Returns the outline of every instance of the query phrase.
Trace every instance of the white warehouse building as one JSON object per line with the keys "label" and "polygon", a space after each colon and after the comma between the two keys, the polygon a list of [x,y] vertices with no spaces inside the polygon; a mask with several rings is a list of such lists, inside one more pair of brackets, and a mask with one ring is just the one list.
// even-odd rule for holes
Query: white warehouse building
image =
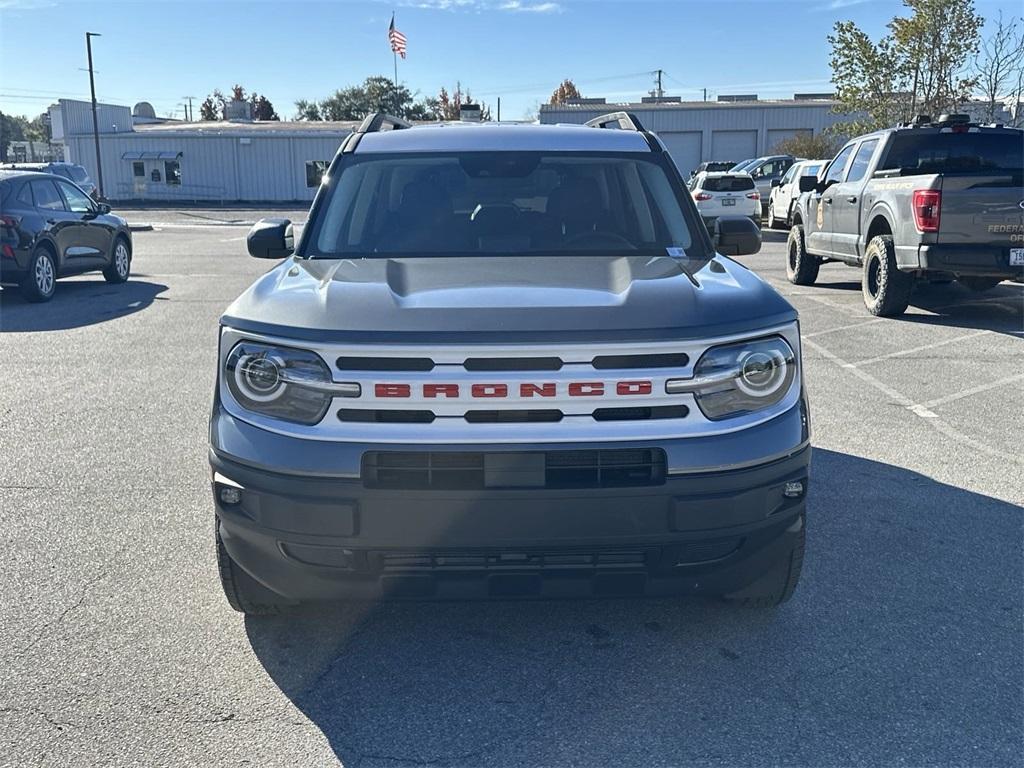
{"label": "white warehouse building", "polygon": [[[97,110],[104,196],[113,201],[307,202],[312,200],[322,174],[345,137],[355,129],[357,122],[257,121],[242,119],[211,122],[187,122],[157,119],[144,101],[133,110],[123,106],[100,104]],[[608,104],[602,99],[583,99],[577,103],[541,106],[540,123],[581,123],[606,112],[625,110],[635,113],[646,128],[659,134],[685,177],[703,160],[741,160],[771,153],[780,140],[803,134],[817,135],[845,117],[832,111],[834,102],[824,94],[797,95],[793,100],[757,100],[755,96],[723,97],[713,103],[646,99],[640,103]],[[61,99],[50,111],[54,141],[63,144],[65,160],[83,165],[98,184],[91,106],[88,102]]]}
{"label": "white warehouse building", "polygon": [[645,128],[659,134],[685,178],[703,161],[740,161],[772,153],[780,141],[799,135],[819,135],[829,127],[849,117],[833,112],[834,103],[829,94],[796,94],[793,100],[758,100],[755,95],[723,97],[718,101],[683,102],[677,99],[646,99],[639,103],[610,104],[601,99],[580,99],[573,103],[540,106],[540,122],[545,124],[564,123],[582,123],[607,112],[626,111],[635,114]]}
{"label": "white warehouse building", "polygon": [[[99,141],[104,195],[111,201],[151,200],[168,201],[244,201],[277,202],[312,201],[321,176],[343,140],[358,124],[354,122],[298,122],[241,120],[193,123],[154,119],[137,105],[135,118],[128,107],[98,104]],[[64,159],[84,166],[94,181],[99,182],[90,103],[63,99],[50,110],[54,141],[64,144]]]}

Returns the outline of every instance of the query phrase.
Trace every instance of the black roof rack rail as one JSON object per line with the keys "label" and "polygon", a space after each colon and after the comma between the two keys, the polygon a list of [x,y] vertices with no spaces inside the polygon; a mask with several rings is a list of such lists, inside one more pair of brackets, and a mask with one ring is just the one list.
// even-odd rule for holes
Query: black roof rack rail
{"label": "black roof rack rail", "polygon": [[585,122],[586,127],[605,128],[614,124],[618,129],[642,132],[645,130],[638,118],[632,113],[621,111],[602,115]]}
{"label": "black roof rack rail", "polygon": [[358,133],[369,133],[382,131],[386,125],[392,130],[406,129],[412,127],[410,123],[402,119],[383,112],[378,112],[372,115],[368,115],[362,122],[355,132]]}

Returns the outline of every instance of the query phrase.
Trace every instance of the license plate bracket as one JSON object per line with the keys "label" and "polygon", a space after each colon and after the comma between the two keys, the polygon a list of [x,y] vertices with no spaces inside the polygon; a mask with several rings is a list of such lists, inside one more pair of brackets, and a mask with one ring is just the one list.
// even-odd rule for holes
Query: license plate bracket
{"label": "license plate bracket", "polygon": [[724,198],[722,201],[722,205],[725,206],[734,206],[736,202],[735,199],[731,198]]}
{"label": "license plate bracket", "polygon": [[484,485],[488,488],[515,488],[544,487],[546,480],[546,458],[544,453],[536,453],[524,452],[520,453],[484,453]]}

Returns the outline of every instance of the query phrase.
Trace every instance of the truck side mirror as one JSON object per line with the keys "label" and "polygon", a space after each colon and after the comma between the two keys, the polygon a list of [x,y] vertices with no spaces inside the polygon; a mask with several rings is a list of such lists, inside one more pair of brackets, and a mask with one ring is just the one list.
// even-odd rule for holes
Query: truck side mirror
{"label": "truck side mirror", "polygon": [[760,252],[762,241],[761,230],[750,218],[739,216],[726,216],[717,219],[714,227],[713,240],[716,250],[723,255],[746,255]]}
{"label": "truck side mirror", "polygon": [[258,221],[250,230],[247,236],[247,248],[252,257],[264,259],[285,259],[294,252],[294,238],[291,220],[284,218],[265,218]]}
{"label": "truck side mirror", "polygon": [[771,187],[773,188],[781,186],[782,182],[783,181],[779,178],[775,178],[771,180]]}
{"label": "truck side mirror", "polygon": [[817,177],[810,175],[803,175],[799,177],[799,189],[801,193],[815,191],[817,188]]}

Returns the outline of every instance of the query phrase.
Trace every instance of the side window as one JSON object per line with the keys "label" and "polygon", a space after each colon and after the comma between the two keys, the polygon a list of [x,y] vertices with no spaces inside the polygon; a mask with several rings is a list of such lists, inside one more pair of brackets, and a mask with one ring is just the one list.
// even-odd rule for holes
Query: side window
{"label": "side window", "polygon": [[878,143],[878,139],[872,139],[862,143],[858,149],[850,167],[846,180],[848,182],[854,182],[863,179]]}
{"label": "side window", "polygon": [[164,166],[166,184],[171,185],[181,185],[181,174],[180,163],[177,161],[165,161]]}
{"label": "side window", "polygon": [[69,183],[63,182],[57,182],[67,203],[69,210],[75,213],[86,213],[93,210],[92,206],[88,198],[81,190]]}
{"label": "side window", "polygon": [[830,182],[837,182],[842,179],[847,163],[855,145],[852,144],[847,146],[840,152],[829,166],[825,179],[826,184]]}
{"label": "side window", "polygon": [[790,167],[790,168],[783,177],[781,181],[782,185],[788,184],[793,179],[796,169],[795,165]]}
{"label": "side window", "polygon": [[133,177],[138,178],[145,178],[145,164],[141,161],[134,161],[132,164],[133,173]]}
{"label": "side window", "polygon": [[34,197],[36,207],[41,209],[59,211],[64,211],[66,209],[63,199],[52,181],[46,180],[37,180],[31,182],[32,193]]}
{"label": "side window", "polygon": [[30,184],[23,184],[16,198],[18,202],[30,208],[35,207]]}

